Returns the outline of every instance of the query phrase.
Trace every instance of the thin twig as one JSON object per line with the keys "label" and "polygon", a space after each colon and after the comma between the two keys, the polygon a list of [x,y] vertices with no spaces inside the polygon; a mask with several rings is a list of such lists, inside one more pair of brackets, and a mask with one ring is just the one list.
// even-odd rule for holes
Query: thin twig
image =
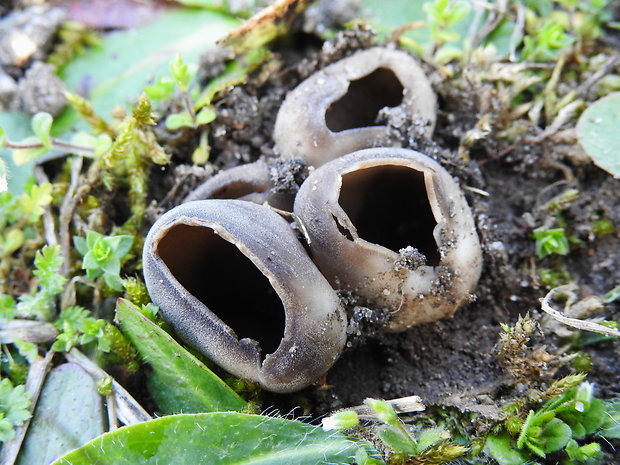
{"label": "thin twig", "polygon": [[[43,385],[47,374],[51,367],[51,363],[55,353],[49,350],[45,358],[41,358],[31,364],[25,386],[25,390],[31,393],[32,397],[29,409],[30,413],[33,414]],[[0,452],[0,464],[7,465],[14,465],[19,453],[28,428],[30,423],[30,418],[20,426],[16,428],[16,434],[14,438],[4,443]]]}
{"label": "thin twig", "polygon": [[74,195],[78,185],[83,162],[82,157],[76,157],[71,164],[71,173],[70,184],[62,203],[59,216],[59,229],[61,250],[63,258],[62,273],[65,277],[69,273],[71,260],[70,259],[71,246],[70,227],[71,220],[77,204],[77,200]]}
{"label": "thin twig", "polygon": [[307,244],[307,245],[311,245],[311,240],[309,235],[305,226],[299,217],[294,213],[279,209],[272,206],[265,202],[264,204],[276,213],[280,214],[282,216],[292,217],[294,221],[295,221]]}
{"label": "thin twig", "polygon": [[567,317],[561,312],[551,307],[550,302],[554,295],[560,292],[567,293],[568,295],[568,299],[565,306],[569,308],[576,299],[573,291],[577,288],[573,283],[569,285],[560,286],[551,290],[544,298],[540,299],[542,310],[549,314],[553,318],[567,325],[580,330],[590,331],[609,336],[620,337],[620,331],[616,329],[610,328],[594,322]]}
{"label": "thin twig", "polygon": [[116,402],[114,395],[106,395],[106,401],[108,417],[108,431],[113,431],[118,429],[118,415],[117,411]]}
{"label": "thin twig", "polygon": [[523,32],[525,24],[525,6],[519,2],[515,2],[517,10],[517,18],[513,32],[510,39],[509,46],[510,53],[509,54],[509,60],[512,62],[517,62],[516,51],[517,46],[520,42],[523,36]]}
{"label": "thin twig", "polygon": [[[112,378],[113,393],[117,408],[117,417],[121,422],[127,426],[144,422],[153,419],[146,411],[117,381]],[[67,360],[79,365],[93,377],[97,381],[111,376],[85,355],[73,347],[66,355]]]}

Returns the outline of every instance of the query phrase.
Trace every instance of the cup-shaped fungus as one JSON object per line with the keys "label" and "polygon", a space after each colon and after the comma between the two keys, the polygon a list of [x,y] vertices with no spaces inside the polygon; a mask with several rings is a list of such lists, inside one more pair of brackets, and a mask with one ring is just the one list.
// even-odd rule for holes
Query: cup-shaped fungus
{"label": "cup-shaped fungus", "polygon": [[268,164],[261,160],[251,163],[242,165],[221,171],[200,185],[185,198],[183,202],[208,199],[236,199],[249,201],[260,204],[267,202],[273,207],[290,210],[293,200],[293,195],[282,192],[274,192],[274,184],[270,174]]}
{"label": "cup-shaped fungus", "polygon": [[300,158],[310,165],[318,166],[338,157],[357,150],[373,147],[386,133],[386,127],[374,123],[381,108],[402,106],[405,110],[428,121],[427,136],[432,135],[436,118],[436,100],[430,84],[423,71],[414,58],[405,52],[379,47],[375,47],[355,54],[330,65],[309,77],[288,94],[278,113],[274,129],[276,148],[282,158]]}
{"label": "cup-shaped fungus", "polygon": [[286,221],[267,207],[240,200],[203,200],[182,204],[163,215],[152,227],[146,239],[143,254],[144,275],[151,298],[161,309],[162,316],[187,343],[236,376],[256,382],[266,389],[276,392],[287,392],[300,389],[310,384],[327,371],[341,353],[346,340],[346,315],[336,294],[311,260]]}
{"label": "cup-shaped fungus", "polygon": [[393,314],[387,330],[400,331],[413,325],[450,317],[471,296],[481,272],[481,251],[471,212],[457,184],[439,164],[423,154],[405,149],[377,148],[358,151],[335,160],[315,170],[304,182],[296,198],[294,211],[304,224],[311,241],[309,245],[312,257],[334,288],[345,289],[367,300],[372,307],[390,310]]}

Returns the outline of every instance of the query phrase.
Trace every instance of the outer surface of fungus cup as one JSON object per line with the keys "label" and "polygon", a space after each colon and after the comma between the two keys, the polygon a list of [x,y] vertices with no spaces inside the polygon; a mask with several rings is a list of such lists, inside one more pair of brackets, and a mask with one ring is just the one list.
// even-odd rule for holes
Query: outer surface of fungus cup
{"label": "outer surface of fungus cup", "polygon": [[427,136],[431,135],[434,129],[436,117],[436,99],[429,82],[421,68],[407,52],[378,47],[354,53],[355,54],[330,65],[309,77],[288,94],[278,113],[274,129],[276,148],[281,157],[289,159],[301,158],[310,165],[319,166],[342,155],[361,149],[373,147],[380,138],[385,135],[386,128],[375,124],[376,116],[381,108],[403,106],[408,111],[428,121]]}
{"label": "outer surface of fungus cup", "polygon": [[479,242],[470,210],[458,185],[439,164],[423,154],[405,149],[378,148],[362,150],[337,159],[315,170],[301,187],[296,199],[294,210],[304,224],[311,240],[310,249],[314,260],[335,289],[347,289],[364,298],[373,306],[390,310],[393,316],[387,330],[402,331],[413,325],[449,317],[470,298],[480,275],[482,258]]}
{"label": "outer surface of fungus cup", "polygon": [[146,284],[153,300],[161,309],[162,316],[187,343],[236,376],[256,382],[266,389],[275,392],[291,392],[307,386],[327,371],[339,356],[344,346],[346,337],[346,317],[336,294],[311,260],[286,221],[268,208],[250,202],[235,200],[204,200],[185,203],[164,214],[151,228],[144,245],[143,260]]}
{"label": "outer surface of fungus cup", "polygon": [[235,199],[244,200],[260,204],[266,202],[275,207],[286,210],[291,210],[294,197],[290,194],[272,191],[274,184],[271,178],[268,165],[262,159],[257,161],[221,171],[200,185],[185,198],[184,202],[209,199]]}

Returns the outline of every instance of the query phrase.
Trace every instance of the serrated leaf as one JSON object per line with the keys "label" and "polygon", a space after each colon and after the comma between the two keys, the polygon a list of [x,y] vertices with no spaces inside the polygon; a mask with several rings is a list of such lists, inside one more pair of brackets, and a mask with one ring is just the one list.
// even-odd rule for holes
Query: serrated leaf
{"label": "serrated leaf", "polygon": [[116,315],[123,331],[136,348],[145,362],[149,363],[153,370],[149,379],[151,392],[161,410],[165,413],[241,410],[247,404],[219,378],[195,357],[183,348],[164,331],[152,322],[127,300],[119,299],[117,304]]}
{"label": "serrated leaf", "polygon": [[381,428],[378,434],[380,439],[392,450],[410,455],[416,455],[418,451],[416,449],[411,439],[405,437],[399,432],[388,426]]}
{"label": "serrated leaf", "polygon": [[192,465],[207,463],[211,465],[289,465],[354,464],[356,452],[361,448],[370,450],[365,444],[353,441],[338,433],[326,433],[321,428],[292,420],[231,412],[214,412],[212,413],[172,415],[126,427],[104,435],[59,459],[52,465],[150,465],[159,464]]}
{"label": "serrated leaf", "polygon": [[178,87],[183,91],[187,90],[192,76],[189,70],[188,66],[178,54],[170,65],[170,70],[177,83]]}
{"label": "serrated leaf", "polygon": [[433,445],[439,442],[450,438],[450,433],[446,430],[442,428],[433,428],[431,429],[427,429],[421,432],[417,439],[417,446],[418,452],[422,452]]}
{"label": "serrated leaf", "polygon": [[48,113],[44,112],[39,112],[33,116],[31,124],[33,132],[46,149],[49,149],[51,146],[51,142],[50,133],[53,120],[52,116]]}
{"label": "serrated leaf", "polygon": [[[169,74],[168,66],[177,53],[188,63],[198,62],[200,54],[220,37],[239,23],[237,19],[225,14],[195,9],[183,9],[172,9],[153,22],[135,29],[108,34],[99,45],[90,49],[76,58],[62,70],[61,77],[72,93],[87,94],[96,112],[105,118],[109,118],[115,106],[129,106],[147,84],[150,77]],[[54,121],[53,134],[65,133],[80,120],[74,110],[68,108]]]}
{"label": "serrated leaf", "polygon": [[615,92],[600,99],[589,106],[580,117],[577,126],[577,134],[579,142],[585,151],[597,166],[611,174],[616,178],[620,178],[620,130],[620,92]]}

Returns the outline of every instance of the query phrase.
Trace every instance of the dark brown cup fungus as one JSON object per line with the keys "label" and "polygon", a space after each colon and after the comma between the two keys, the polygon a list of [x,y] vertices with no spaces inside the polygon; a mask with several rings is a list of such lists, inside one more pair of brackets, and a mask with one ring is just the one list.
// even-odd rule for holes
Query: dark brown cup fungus
{"label": "dark brown cup fungus", "polygon": [[256,382],[266,389],[276,392],[291,392],[307,386],[327,371],[341,353],[346,339],[346,317],[336,294],[311,260],[286,221],[267,207],[240,200],[204,200],[185,203],[164,214],[151,228],[144,245],[143,260],[145,280],[152,299],[161,309],[162,316],[187,343],[236,376]]}
{"label": "dark brown cup fungus", "polygon": [[407,111],[428,121],[427,136],[431,135],[434,129],[436,117],[436,100],[430,84],[423,71],[414,58],[405,52],[381,47],[376,47],[358,52],[315,73],[288,94],[278,113],[274,129],[274,137],[277,152],[285,159],[300,158],[310,165],[319,166],[342,155],[365,148],[373,147],[386,133],[386,128],[374,123],[381,108],[402,106]]}
{"label": "dark brown cup fungus", "polygon": [[373,307],[389,309],[393,314],[387,330],[402,331],[413,325],[450,317],[462,304],[470,299],[481,272],[481,251],[471,212],[458,185],[439,164],[423,154],[405,149],[377,148],[362,150],[337,159],[315,170],[304,182],[296,198],[294,211],[304,224],[311,241],[309,245],[314,260],[335,289],[348,290],[366,299]]}
{"label": "dark brown cup fungus", "polygon": [[221,171],[200,185],[185,198],[183,202],[208,199],[236,199],[249,201],[260,204],[267,202],[271,206],[282,209],[290,210],[293,202],[293,195],[281,192],[273,192],[274,185],[267,165],[262,159],[252,163],[239,166]]}

